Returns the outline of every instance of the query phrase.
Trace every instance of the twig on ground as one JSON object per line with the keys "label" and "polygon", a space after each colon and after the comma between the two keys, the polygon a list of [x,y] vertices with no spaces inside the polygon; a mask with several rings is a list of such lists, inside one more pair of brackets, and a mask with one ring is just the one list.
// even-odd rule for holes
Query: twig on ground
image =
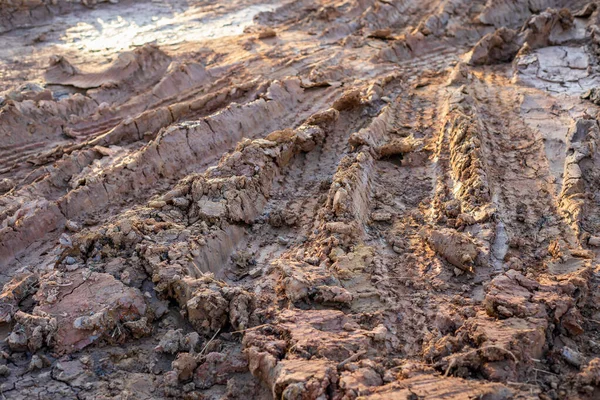
{"label": "twig on ground", "polygon": [[366,350],[362,350],[352,355],[346,359],[337,364],[337,368],[340,369],[342,368],[349,363],[357,360],[365,354],[366,354]]}
{"label": "twig on ground", "polygon": [[213,336],[206,344],[198,355],[199,356],[203,355],[204,352],[212,341],[214,340],[219,333],[220,331],[220,327],[215,333]]}

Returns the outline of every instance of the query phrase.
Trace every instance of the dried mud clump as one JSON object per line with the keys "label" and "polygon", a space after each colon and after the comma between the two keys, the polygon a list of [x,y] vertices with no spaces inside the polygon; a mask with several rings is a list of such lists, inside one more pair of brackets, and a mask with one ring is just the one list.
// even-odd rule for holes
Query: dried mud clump
{"label": "dried mud clump", "polygon": [[465,235],[451,230],[425,230],[420,234],[431,245],[433,249],[452,265],[464,271],[473,271],[473,266],[479,253],[477,246],[472,239]]}
{"label": "dried mud clump", "polygon": [[507,62],[512,60],[519,50],[521,46],[517,41],[518,33],[514,30],[502,27],[492,34],[486,35],[476,44],[468,61],[472,65],[479,65],[492,64],[500,62]]}
{"label": "dried mud clump", "polygon": [[596,231],[593,227],[593,223],[588,222],[591,217],[585,205],[585,199],[593,190],[598,181],[598,177],[593,168],[599,162],[596,148],[600,137],[600,130],[596,121],[592,120],[578,119],[569,130],[569,142],[563,175],[563,181],[560,205],[566,214],[568,219],[573,225],[575,230],[580,232],[584,239],[591,240],[590,245],[596,245],[595,239]]}
{"label": "dried mud clump", "polygon": [[39,304],[32,312],[44,315],[56,315],[56,331],[53,335],[54,346],[59,353],[69,353],[80,350],[92,343],[103,338],[123,340],[128,336],[144,329],[143,323],[147,320],[140,321],[142,326],[130,325],[130,329],[120,329],[121,323],[125,326],[130,323],[144,318],[147,310],[146,303],[141,292],[134,288],[129,288],[108,274],[96,273],[78,272],[45,277],[39,290],[35,295]]}
{"label": "dried mud clump", "polygon": [[577,35],[574,28],[574,17],[568,9],[549,9],[532,16],[525,22],[520,31],[502,27],[491,33],[484,36],[473,48],[468,61],[472,65],[485,65],[512,61],[519,51],[523,52],[542,47],[560,44],[567,41],[576,39]]}

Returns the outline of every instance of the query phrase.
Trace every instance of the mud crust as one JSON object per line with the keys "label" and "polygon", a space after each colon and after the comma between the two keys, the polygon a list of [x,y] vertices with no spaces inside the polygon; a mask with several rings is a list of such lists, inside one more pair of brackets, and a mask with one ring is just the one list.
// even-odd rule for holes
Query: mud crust
{"label": "mud crust", "polygon": [[600,11],[595,3],[577,0],[342,0],[129,1],[0,1],[0,117],[0,396],[7,399],[406,399],[600,399],[600,108]]}

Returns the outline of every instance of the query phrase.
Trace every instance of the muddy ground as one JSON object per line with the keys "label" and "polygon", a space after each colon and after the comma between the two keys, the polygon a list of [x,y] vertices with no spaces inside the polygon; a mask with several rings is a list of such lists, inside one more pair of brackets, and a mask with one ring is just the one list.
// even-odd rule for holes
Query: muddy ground
{"label": "muddy ground", "polygon": [[0,350],[0,395],[4,399],[552,399],[600,399],[600,125],[600,10],[594,2],[574,0],[320,0],[148,1],[0,0]]}

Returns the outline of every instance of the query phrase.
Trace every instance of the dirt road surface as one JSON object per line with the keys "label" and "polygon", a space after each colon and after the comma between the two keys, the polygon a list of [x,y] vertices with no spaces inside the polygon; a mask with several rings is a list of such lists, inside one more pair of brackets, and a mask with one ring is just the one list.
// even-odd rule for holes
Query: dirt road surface
{"label": "dirt road surface", "polygon": [[285,399],[289,400],[420,399],[600,399],[600,60],[600,10],[595,2],[574,0],[238,0],[226,1],[0,0],[0,285],[0,394],[3,399]]}

